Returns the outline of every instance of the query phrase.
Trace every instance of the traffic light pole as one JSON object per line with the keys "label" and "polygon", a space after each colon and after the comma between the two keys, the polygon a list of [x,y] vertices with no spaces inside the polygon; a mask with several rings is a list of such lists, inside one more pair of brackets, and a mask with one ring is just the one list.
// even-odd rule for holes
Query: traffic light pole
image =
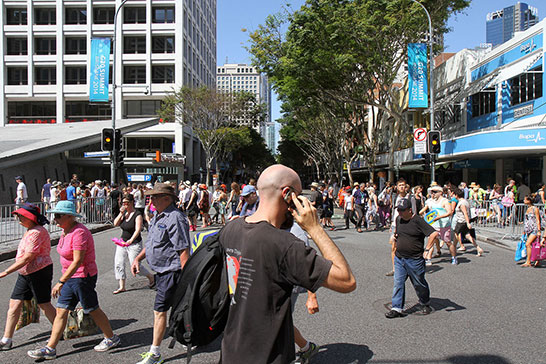
{"label": "traffic light pole", "polygon": [[[435,127],[434,123],[435,121],[435,109],[434,100],[435,102],[434,93],[434,68],[433,45],[433,34],[431,18],[429,13],[427,9],[421,3],[416,0],[411,0],[418,4],[422,7],[426,14],[428,19],[429,27],[429,42],[430,52],[429,56],[430,70],[430,78],[429,82],[430,86],[429,88],[430,92],[430,130],[433,131]],[[436,155],[431,153],[431,182],[435,181],[435,159]]]}
{"label": "traffic light pole", "polygon": [[112,113],[113,144],[113,149],[110,156],[111,170],[111,175],[110,177],[111,185],[116,182],[116,166],[117,156],[118,150],[117,150],[116,129],[116,87],[117,89],[116,80],[116,43],[117,25],[117,21],[118,13],[128,0],[124,0],[117,8],[114,17],[114,28],[112,40],[113,55],[112,78],[112,101],[111,105]]}

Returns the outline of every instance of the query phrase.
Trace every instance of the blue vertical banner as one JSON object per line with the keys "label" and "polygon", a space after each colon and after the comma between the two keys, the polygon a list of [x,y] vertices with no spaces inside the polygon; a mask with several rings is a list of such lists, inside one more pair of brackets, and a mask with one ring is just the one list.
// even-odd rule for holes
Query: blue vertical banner
{"label": "blue vertical banner", "polygon": [[427,70],[427,48],[426,44],[420,43],[410,43],[408,46],[408,54],[409,100],[409,108],[428,108],[428,93]]}
{"label": "blue vertical banner", "polygon": [[108,90],[109,70],[110,48],[111,41],[110,38],[93,38],[91,41],[91,52],[90,75],[90,81],[89,102],[108,102],[109,100]]}

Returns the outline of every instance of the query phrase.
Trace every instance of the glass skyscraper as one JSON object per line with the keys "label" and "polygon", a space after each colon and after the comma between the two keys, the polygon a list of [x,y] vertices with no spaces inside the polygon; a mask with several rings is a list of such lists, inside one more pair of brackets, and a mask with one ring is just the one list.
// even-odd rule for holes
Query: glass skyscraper
{"label": "glass skyscraper", "polygon": [[490,43],[494,47],[507,41],[513,37],[516,32],[525,30],[539,22],[537,9],[525,3],[519,2],[514,5],[487,14],[486,21],[486,43]]}

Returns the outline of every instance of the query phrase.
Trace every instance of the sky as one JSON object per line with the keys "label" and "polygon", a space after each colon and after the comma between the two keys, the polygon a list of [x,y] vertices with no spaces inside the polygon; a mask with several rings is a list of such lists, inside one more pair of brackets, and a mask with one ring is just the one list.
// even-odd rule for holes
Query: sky
{"label": "sky", "polygon": [[[218,0],[217,9],[217,62],[219,66],[228,63],[251,63],[250,56],[243,46],[248,45],[248,32],[257,29],[259,25],[264,23],[265,18],[269,15],[279,12],[288,0]],[[444,36],[444,44],[447,52],[456,52],[466,48],[473,48],[485,42],[485,26],[487,13],[513,5],[518,1],[512,0],[473,0],[469,8],[451,18],[447,24],[453,30]],[[525,3],[538,9],[539,20],[543,19],[546,15],[546,5],[542,4],[545,0],[530,0]],[[273,95],[272,114],[272,119],[277,120],[280,116],[280,104]],[[292,9],[297,9],[306,2],[302,0],[290,0]],[[247,32],[242,32],[245,28]]]}

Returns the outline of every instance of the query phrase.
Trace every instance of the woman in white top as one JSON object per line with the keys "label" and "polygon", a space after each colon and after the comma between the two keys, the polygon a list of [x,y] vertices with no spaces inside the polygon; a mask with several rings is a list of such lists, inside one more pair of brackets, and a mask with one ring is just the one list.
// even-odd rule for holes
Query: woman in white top
{"label": "woman in white top", "polygon": [[138,211],[144,216],[144,211],[146,206],[145,199],[144,190],[144,186],[141,184],[139,184],[136,189],[133,195],[134,197],[134,208]]}

